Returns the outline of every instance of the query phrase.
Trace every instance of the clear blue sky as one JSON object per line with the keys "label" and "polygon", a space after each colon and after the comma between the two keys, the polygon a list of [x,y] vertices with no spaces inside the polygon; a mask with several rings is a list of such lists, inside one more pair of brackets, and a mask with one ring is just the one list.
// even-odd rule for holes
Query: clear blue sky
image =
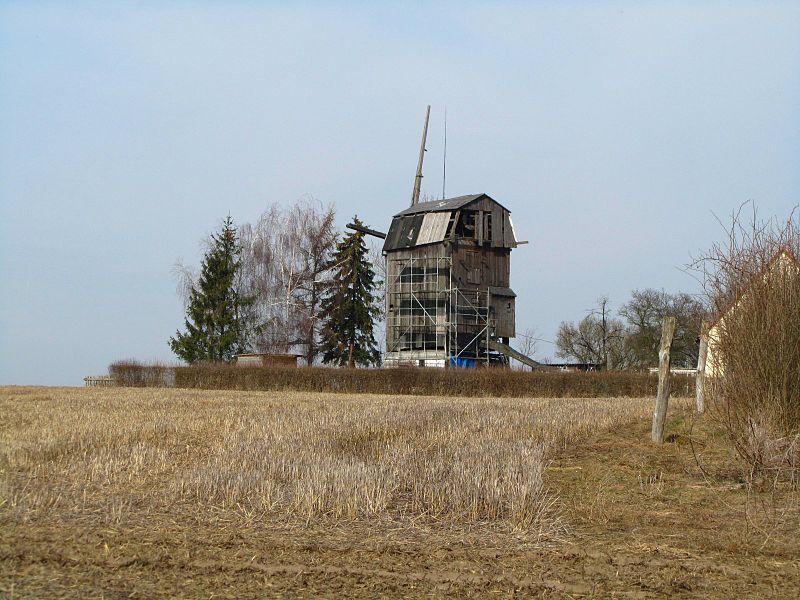
{"label": "clear blue sky", "polygon": [[[425,4],[232,2],[0,2],[0,384],[80,384],[83,375],[103,373],[111,360],[129,357],[172,360],[166,341],[183,322],[172,269],[176,259],[198,264],[201,240],[229,213],[239,222],[252,221],[273,201],[290,203],[305,193],[336,204],[341,226],[356,212],[370,226],[383,230],[410,197],[425,104],[433,105],[423,194],[441,195],[443,109],[448,111],[447,196],[486,192],[511,209],[519,237],[532,242],[512,253],[512,285],[518,294],[518,330],[534,326],[542,338],[552,339],[560,321],[581,319],[599,295],[608,293],[616,309],[634,288],[652,287],[697,292],[700,286],[679,268],[722,234],[717,220],[752,198],[765,216],[786,216],[800,200],[800,8],[797,2],[469,2]],[[540,344],[539,357],[553,353],[550,345]]]}

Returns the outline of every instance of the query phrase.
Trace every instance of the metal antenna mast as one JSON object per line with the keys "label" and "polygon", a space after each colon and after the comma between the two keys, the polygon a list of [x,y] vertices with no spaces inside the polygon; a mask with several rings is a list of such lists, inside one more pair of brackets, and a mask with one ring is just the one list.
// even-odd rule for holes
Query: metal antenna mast
{"label": "metal antenna mast", "polygon": [[444,123],[444,136],[443,159],[443,168],[442,191],[442,199],[446,198],[445,192],[446,176],[446,163],[447,141],[447,109],[445,106]]}
{"label": "metal antenna mast", "polygon": [[422,171],[427,134],[430,111],[430,104],[427,107],[423,131],[419,157],[414,186],[412,193],[411,206],[418,204],[419,200],[422,176],[423,178]]}

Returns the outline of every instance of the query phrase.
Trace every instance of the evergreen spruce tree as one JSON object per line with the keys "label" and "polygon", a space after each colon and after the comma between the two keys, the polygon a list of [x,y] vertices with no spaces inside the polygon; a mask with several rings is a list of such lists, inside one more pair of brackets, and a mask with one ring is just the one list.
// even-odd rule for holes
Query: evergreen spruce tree
{"label": "evergreen spruce tree", "polygon": [[[374,320],[378,313],[377,298],[373,293],[376,287],[375,274],[368,260],[364,234],[360,232],[348,233],[339,244],[329,264],[332,271],[332,279],[321,308],[323,321],[320,348],[323,362],[346,366],[378,364],[381,359],[374,336]],[[362,225],[361,221],[355,216],[354,223]]]}
{"label": "evergreen spruce tree", "polygon": [[169,341],[170,347],[178,357],[189,363],[204,361],[231,361],[235,354],[248,351],[248,330],[244,312],[253,302],[253,298],[242,297],[235,288],[236,275],[240,266],[240,248],[237,237],[237,231],[229,215],[223,222],[220,232],[211,235],[211,247],[204,258],[199,279],[191,291],[185,319],[186,333],[177,332]]}

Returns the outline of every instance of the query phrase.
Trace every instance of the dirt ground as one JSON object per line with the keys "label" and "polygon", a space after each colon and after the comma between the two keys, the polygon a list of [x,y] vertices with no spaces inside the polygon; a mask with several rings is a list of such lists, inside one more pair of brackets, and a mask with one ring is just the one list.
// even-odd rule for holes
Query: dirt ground
{"label": "dirt ground", "polygon": [[723,436],[707,421],[692,423],[691,411],[672,403],[667,443],[660,447],[649,444],[649,422],[642,420],[559,451],[547,471],[547,486],[559,499],[571,533],[567,542],[536,548],[518,542],[512,535],[474,536],[457,529],[429,531],[411,524],[359,524],[330,526],[266,523],[245,514],[220,528],[218,516],[187,511],[151,515],[146,523],[99,526],[92,520],[18,522],[0,519],[0,596],[7,598],[185,598],[342,597],[354,598],[485,597],[637,597],[800,597],[800,548],[797,513],[791,498],[749,493]]}

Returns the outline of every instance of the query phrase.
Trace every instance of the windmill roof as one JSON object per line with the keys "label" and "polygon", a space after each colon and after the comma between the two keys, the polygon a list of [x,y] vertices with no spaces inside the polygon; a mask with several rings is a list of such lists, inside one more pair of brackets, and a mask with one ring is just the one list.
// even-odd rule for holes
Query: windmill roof
{"label": "windmill roof", "polygon": [[465,195],[446,199],[422,202],[408,208],[394,215],[396,217],[422,213],[435,212],[439,212],[456,210],[481,198],[486,197],[500,205],[504,210],[508,210],[486,194],[481,193],[479,194]]}

